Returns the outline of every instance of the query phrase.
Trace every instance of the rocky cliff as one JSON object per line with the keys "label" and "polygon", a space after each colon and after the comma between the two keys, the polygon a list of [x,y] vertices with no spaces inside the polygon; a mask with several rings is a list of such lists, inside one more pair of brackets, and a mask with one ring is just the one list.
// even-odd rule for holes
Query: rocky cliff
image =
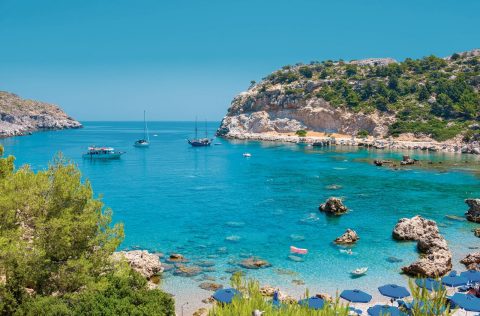
{"label": "rocky cliff", "polygon": [[249,89],[235,97],[217,132],[218,136],[233,137],[246,133],[295,132],[301,129],[313,131],[356,135],[360,132],[380,137],[399,136],[403,134],[412,133],[419,137],[430,137],[441,141],[462,136],[467,141],[479,141],[480,135],[478,122],[480,109],[480,50],[474,50],[442,58],[431,56],[416,60],[410,59],[400,62],[389,58],[381,59],[369,59],[349,62],[337,61],[312,62],[308,65],[300,64],[285,67],[269,75],[257,84],[253,80]]}
{"label": "rocky cliff", "polygon": [[58,106],[38,101],[24,99],[14,94],[0,91],[0,137],[6,137],[20,135],[39,130],[49,130],[75,128],[80,128],[82,125],[62,111]]}

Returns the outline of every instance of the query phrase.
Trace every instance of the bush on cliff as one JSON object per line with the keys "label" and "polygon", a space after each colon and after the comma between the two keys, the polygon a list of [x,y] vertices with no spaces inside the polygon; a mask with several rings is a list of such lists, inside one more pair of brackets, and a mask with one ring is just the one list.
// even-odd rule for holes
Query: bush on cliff
{"label": "bush on cliff", "polygon": [[[123,227],[119,224],[111,226],[111,210],[105,209],[102,202],[94,197],[92,189],[88,181],[83,183],[78,169],[60,157],[56,158],[47,170],[34,172],[27,165],[19,169],[14,168],[14,157],[0,158],[0,242],[0,313],[6,315],[76,315],[85,314],[79,308],[84,307],[90,310],[103,310],[102,314],[137,314],[141,310],[143,315],[173,315],[173,300],[161,291],[148,291],[145,280],[128,266],[114,265],[109,257],[119,245],[123,237]],[[0,154],[4,153],[0,145]]]}

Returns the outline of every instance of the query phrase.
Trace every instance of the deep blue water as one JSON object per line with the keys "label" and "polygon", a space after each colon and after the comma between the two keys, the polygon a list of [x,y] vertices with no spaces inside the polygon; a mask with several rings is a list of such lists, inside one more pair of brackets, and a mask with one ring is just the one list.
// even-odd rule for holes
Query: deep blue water
{"label": "deep blue water", "polygon": [[[448,162],[469,159],[471,163],[445,169],[406,168],[398,171],[372,166],[371,160],[381,157],[401,157],[402,153],[351,148],[337,149],[320,149],[294,144],[216,140],[220,145],[207,148],[191,148],[184,140],[192,135],[194,122],[153,122],[149,124],[151,136],[151,148],[135,148],[131,145],[142,134],[142,122],[85,122],[84,129],[36,133],[32,136],[18,137],[0,140],[8,153],[17,156],[16,166],[29,163],[35,169],[45,168],[54,155],[60,151],[75,162],[92,184],[95,191],[114,212],[114,222],[124,222],[126,236],[122,248],[143,248],[164,253],[181,252],[194,263],[202,258],[215,261],[215,270],[204,273],[221,280],[230,275],[224,271],[235,266],[239,259],[252,254],[272,262],[272,268],[247,273],[273,285],[294,287],[291,279],[302,279],[310,289],[333,291],[337,288],[355,287],[366,288],[388,281],[406,282],[398,272],[401,266],[417,258],[415,243],[399,243],[391,240],[391,231],[399,218],[420,214],[438,222],[454,253],[457,267],[461,255],[480,244],[471,231],[473,223],[445,219],[446,214],[462,216],[466,209],[464,198],[480,196],[479,176],[467,168],[478,168],[479,162],[474,156],[428,155],[421,152],[409,153],[414,157]],[[89,145],[108,145],[127,152],[120,161],[98,161],[82,160],[81,155]],[[318,205],[330,196],[342,196],[351,212],[339,218],[327,217],[318,211]],[[331,242],[348,228],[355,229],[361,238],[350,256],[340,252]],[[303,262],[294,262],[288,259],[290,245],[310,249]],[[348,272],[363,265],[369,267],[368,276],[352,280]],[[298,276],[278,275],[278,268],[295,270]],[[385,259],[392,255],[405,261],[391,264]],[[326,189],[331,184],[342,186],[338,191]],[[211,135],[219,123],[209,123]],[[302,241],[292,240],[295,235],[305,237]],[[247,159],[241,155],[249,151],[253,156]]]}

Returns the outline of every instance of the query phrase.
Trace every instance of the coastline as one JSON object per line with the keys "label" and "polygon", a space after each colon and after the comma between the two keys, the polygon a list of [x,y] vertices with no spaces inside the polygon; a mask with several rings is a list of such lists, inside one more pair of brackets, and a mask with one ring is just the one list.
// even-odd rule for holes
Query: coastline
{"label": "coastline", "polygon": [[331,145],[342,146],[353,146],[380,149],[405,150],[417,150],[461,154],[475,154],[480,155],[480,144],[467,144],[457,139],[439,142],[429,138],[416,138],[412,135],[402,135],[397,138],[384,139],[372,137],[361,138],[343,134],[330,134],[315,132],[308,132],[305,137],[298,136],[293,133],[289,133],[267,132],[268,133],[229,133],[221,137],[228,139],[245,140],[297,143],[301,143],[316,146],[314,145],[325,146]]}

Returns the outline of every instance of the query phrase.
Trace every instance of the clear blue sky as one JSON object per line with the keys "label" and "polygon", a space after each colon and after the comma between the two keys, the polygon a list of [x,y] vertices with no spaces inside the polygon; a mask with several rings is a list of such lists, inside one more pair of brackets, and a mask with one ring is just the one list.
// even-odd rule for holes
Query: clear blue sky
{"label": "clear blue sky", "polygon": [[71,115],[81,120],[141,120],[144,107],[148,112],[151,120],[191,120],[196,117],[219,120],[223,117],[234,95],[246,89],[251,79],[258,80],[283,65],[325,59],[356,59],[368,57],[392,57],[398,59],[434,54],[444,56],[456,51],[469,50],[480,46],[480,0],[332,0],[328,1],[314,0],[129,0],[41,0],[0,0],[0,89],[14,92],[22,96],[59,104]]}

